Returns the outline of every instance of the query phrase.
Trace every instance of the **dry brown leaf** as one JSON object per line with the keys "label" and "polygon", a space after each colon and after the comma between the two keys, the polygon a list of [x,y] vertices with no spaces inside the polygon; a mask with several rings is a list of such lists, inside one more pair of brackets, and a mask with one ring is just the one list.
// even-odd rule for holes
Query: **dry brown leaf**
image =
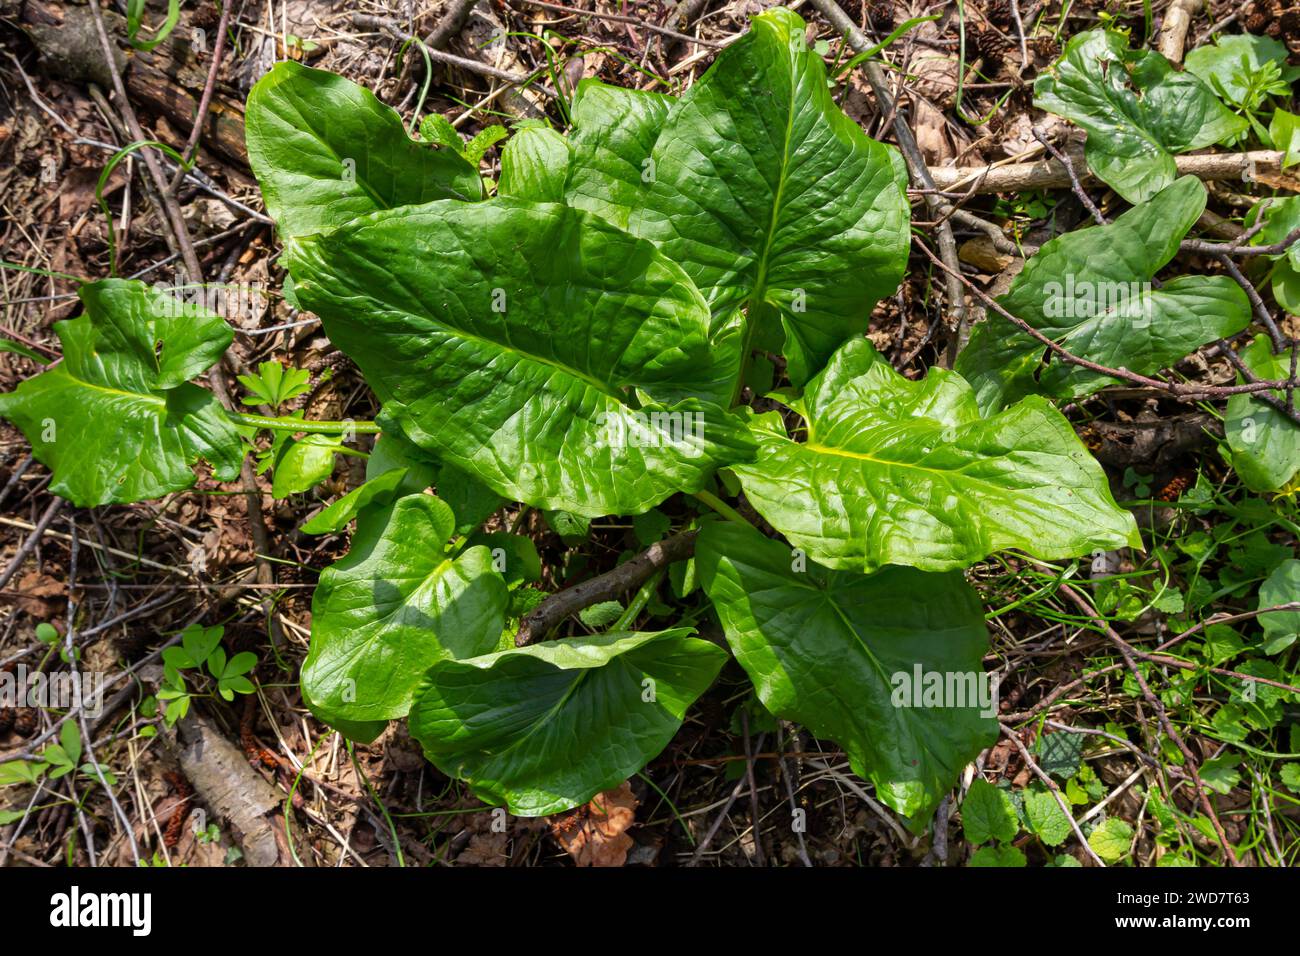
{"label": "dry brown leaf", "polygon": [[56,614],[62,602],[54,599],[61,598],[66,595],[66,587],[64,582],[34,569],[19,578],[16,589],[18,593],[16,603],[19,608],[36,618],[45,620]]}
{"label": "dry brown leaf", "polygon": [[620,787],[597,794],[588,804],[562,816],[554,818],[551,823],[551,834],[571,856],[578,866],[623,867],[634,842],[625,832],[635,821],[636,800],[632,793],[630,782],[626,780]]}
{"label": "dry brown leaf", "polygon": [[502,867],[509,863],[509,857],[507,853],[508,834],[504,832],[487,832],[474,834],[463,851],[456,856],[455,861],[458,865]]}

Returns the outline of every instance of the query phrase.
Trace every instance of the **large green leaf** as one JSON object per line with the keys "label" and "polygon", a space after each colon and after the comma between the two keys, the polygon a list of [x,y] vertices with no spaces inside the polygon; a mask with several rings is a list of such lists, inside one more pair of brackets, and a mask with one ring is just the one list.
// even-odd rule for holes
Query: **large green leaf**
{"label": "large green leaf", "polygon": [[654,177],[649,158],[674,100],[661,94],[614,87],[593,79],[585,79],[578,84],[572,111],[573,127],[570,138],[573,155],[566,191],[566,200],[572,205],[593,213],[622,228],[628,228],[634,211],[645,201],[647,190]]}
{"label": "large green leaf", "polygon": [[[805,23],[792,12],[777,7],[753,19],[751,30],[721,53],[707,73],[676,102],[617,92],[598,84],[583,84],[578,101],[570,200],[657,242],[670,258],[682,265],[704,294],[715,315],[727,316],[747,303],[751,343],[785,351],[792,380],[805,382],[846,338],[865,330],[874,302],[893,291],[902,276],[909,240],[905,174],[894,150],[871,140],[833,102],[822,59],[805,47]],[[660,129],[647,152],[656,123]]]}
{"label": "large green leaf", "polygon": [[[1206,191],[1195,177],[1182,177],[1150,200],[1125,212],[1111,224],[1072,231],[1048,242],[1027,263],[998,304],[1074,354],[1106,366],[1146,374],[1171,365],[1204,344],[1241,331],[1250,323],[1251,309],[1243,290],[1227,276],[1189,276],[1170,280],[1155,290],[1150,280],[1178,251],[1180,241],[1204,210]],[[1063,399],[1089,393],[1117,380],[1052,356],[1044,365],[1045,345],[991,310],[987,319],[976,327],[955,368],[973,385],[983,411],[994,411],[1035,391]]]}
{"label": "large green leaf", "polygon": [[197,478],[191,466],[200,459],[207,460],[220,480],[234,480],[244,455],[239,434],[212,393],[188,382],[217,362],[234,337],[228,325],[217,316],[134,281],[113,279],[83,285],[79,292],[84,308],[83,316],[54,325],[63,347],[63,360],[0,398],[0,414],[16,423],[31,443],[34,456],[53,471],[52,490],[82,507],[155,498],[193,486]]}
{"label": "large green leaf", "polygon": [[[1234,468],[1246,486],[1255,492],[1274,492],[1293,487],[1300,481],[1300,427],[1274,408],[1245,393],[1231,396],[1226,409],[1225,430]],[[1241,353],[1242,362],[1258,377],[1265,380],[1285,380],[1290,374],[1289,355],[1273,355],[1268,336],[1258,335]]]}
{"label": "large green leaf", "polygon": [[572,207],[502,198],[475,204],[446,201],[372,215],[329,234],[292,241],[287,255],[301,301],[321,316],[332,341],[355,360],[384,404],[382,420],[419,446],[513,500],[590,516],[643,512],[678,490],[697,491],[718,466],[753,454],[743,426],[716,405],[689,398],[669,407],[648,399],[660,389],[667,395],[688,387],[711,368],[708,307],[684,273],[648,243]]}
{"label": "large green leaf", "polygon": [[570,163],[570,148],[563,136],[539,122],[522,126],[508,141],[501,151],[501,171],[498,186],[498,195],[547,202],[563,202]]}
{"label": "large green leaf", "polygon": [[[846,752],[854,772],[874,783],[881,800],[922,826],[944,794],[954,786],[963,767],[998,737],[992,709],[997,704],[980,662],[989,644],[978,597],[959,573],[929,574],[909,568],[887,568],[874,575],[832,571],[793,560],[790,548],[739,525],[713,523],[701,530],[695,557],[701,582],[717,609],[732,650],[752,680],[764,705],[775,715],[804,724],[814,735],[836,741]],[[919,667],[921,687],[938,680],[967,696],[927,699],[914,692]]]}
{"label": "large green leaf", "polygon": [[420,688],[410,714],[410,729],[431,761],[448,775],[468,781],[475,795],[489,803],[506,805],[513,814],[530,817],[557,813],[585,803],[598,792],[618,785],[661,751],[678,729],[688,707],[713,681],[727,656],[712,643],[689,637],[688,627],[656,633],[612,633],[540,644],[462,661],[443,660],[432,667]]}
{"label": "large green leaf", "polygon": [[971,387],[956,374],[933,368],[924,380],[912,382],[896,373],[865,338],[845,344],[796,404],[808,423],[806,442],[797,442],[765,426],[753,429],[760,446],[756,462],[733,466],[751,503],[774,527],[815,560],[832,568],[871,571],[890,563],[937,571],[965,567],[1003,548],[1019,548],[1047,560],[1141,542],[1133,517],[1116,506],[1104,474],[1060,413],[1040,397],[1031,397],[993,417],[981,419]]}
{"label": "large green leaf", "polygon": [[1214,144],[1247,129],[1247,121],[1233,114],[1194,73],[1177,71],[1161,53],[1129,48],[1127,35],[1098,28],[1074,36],[1053,68],[1034,82],[1035,105],[1069,119],[1088,132],[1084,155],[1093,172],[1129,202],[1141,202],[1168,186],[1177,177],[1174,155]]}
{"label": "large green leaf", "polygon": [[248,96],[245,119],[250,164],[259,182],[266,207],[284,237],[307,235],[332,229],[373,211],[441,199],[478,200],[483,186],[476,170],[456,150],[425,145],[410,139],[398,114],[378,100],[372,92],[338,75],[284,60],[261,79]]}
{"label": "large green leaf", "polygon": [[431,495],[411,494],[387,508],[375,506],[362,510],[348,555],[322,572],[313,598],[311,648],[302,669],[302,688],[316,715],[328,723],[390,720],[405,715],[424,672],[439,659],[477,656],[495,649],[504,627],[508,595],[504,580],[493,568],[489,549],[478,545],[454,556],[443,549],[454,530],[455,518],[446,504]]}

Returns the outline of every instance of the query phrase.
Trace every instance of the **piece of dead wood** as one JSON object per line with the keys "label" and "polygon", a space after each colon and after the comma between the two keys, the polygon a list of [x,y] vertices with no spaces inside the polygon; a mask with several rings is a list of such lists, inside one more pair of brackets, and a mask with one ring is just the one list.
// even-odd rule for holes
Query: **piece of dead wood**
{"label": "piece of dead wood", "polygon": [[[161,44],[151,52],[121,50],[126,20],[110,8],[102,11],[106,28],[118,44],[114,59],[133,103],[151,113],[163,116],[178,129],[189,130],[198,109],[198,100],[206,80],[206,67],[191,47],[194,31],[184,28],[185,21]],[[113,86],[105,56],[100,47],[89,7],[34,0],[25,0],[18,21],[41,55],[43,64],[54,75],[71,82],[94,82],[108,90]],[[218,92],[213,97],[203,125],[202,146],[246,168],[247,164],[242,104]]]}
{"label": "piece of dead wood", "polygon": [[241,847],[247,865],[265,867],[278,865],[281,861],[281,850],[272,814],[282,807],[283,795],[252,768],[242,752],[207,721],[192,713],[163,734],[163,740],[184,774],[193,785],[197,797],[215,817],[228,825],[235,840]]}
{"label": "piece of dead wood", "polygon": [[1171,466],[1185,453],[1207,447],[1213,443],[1213,436],[1222,434],[1222,425],[1209,414],[1196,412],[1173,416],[1163,415],[1133,421],[1113,422],[1099,419],[1091,422],[1089,427],[1100,441],[1089,446],[1095,457],[1104,464],[1117,468],[1141,466],[1146,470],[1157,470]]}
{"label": "piece of dead wood", "polygon": [[[965,192],[972,189],[975,194],[1001,193],[1037,189],[1069,188],[1072,183],[1063,164],[1054,159],[1039,162],[1013,164],[997,167],[931,167],[929,171],[938,190]],[[1174,157],[1178,174],[1195,176],[1203,180],[1225,181],[1267,176],[1269,185],[1300,192],[1300,179],[1281,172],[1282,152],[1269,150],[1258,150],[1249,152],[1184,155]],[[1097,181],[1083,160],[1082,151],[1066,150],[1082,182]]]}
{"label": "piece of dead wood", "polygon": [[1187,35],[1192,17],[1205,4],[1205,0],[1173,0],[1166,12],[1158,40],[1158,51],[1173,63],[1182,63]]}

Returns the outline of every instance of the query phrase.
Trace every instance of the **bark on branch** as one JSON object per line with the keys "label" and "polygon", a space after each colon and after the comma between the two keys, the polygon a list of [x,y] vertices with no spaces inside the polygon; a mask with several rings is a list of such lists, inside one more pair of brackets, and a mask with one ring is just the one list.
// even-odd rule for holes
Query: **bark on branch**
{"label": "bark on branch", "polygon": [[697,532],[691,529],[655,543],[641,553],[610,571],[554,594],[524,617],[515,640],[516,646],[525,646],[543,638],[568,616],[602,601],[611,600],[640,586],[656,572],[670,564],[693,556]]}
{"label": "bark on branch", "polygon": [[[999,167],[930,167],[929,172],[938,190],[979,194],[1012,192],[1037,189],[1071,188],[1071,179],[1065,166],[1056,159],[1037,162],[1013,164]],[[1179,175],[1192,175],[1204,180],[1240,180],[1259,171],[1273,173],[1280,170],[1283,155],[1280,151],[1258,150],[1247,152],[1176,156],[1175,161]],[[1096,177],[1081,159],[1081,150],[1078,155],[1070,154],[1081,182],[1095,181]]]}

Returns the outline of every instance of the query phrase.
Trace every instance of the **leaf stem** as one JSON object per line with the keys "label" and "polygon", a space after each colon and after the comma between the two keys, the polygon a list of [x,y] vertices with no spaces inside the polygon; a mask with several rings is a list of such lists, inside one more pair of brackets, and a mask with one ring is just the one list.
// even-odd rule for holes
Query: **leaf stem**
{"label": "leaf stem", "polygon": [[650,600],[663,578],[664,571],[661,567],[639,589],[610,630],[614,632],[620,632],[626,630],[633,625]]}
{"label": "leaf stem", "polygon": [[299,432],[317,434],[378,434],[382,432],[380,428],[374,421],[338,421],[306,420],[287,417],[273,417],[230,412],[229,417],[237,423],[275,431]]}
{"label": "leaf stem", "polygon": [[730,521],[748,526],[752,528],[753,524],[732,507],[710,492],[702,490],[694,493],[694,497],[711,508]]}

